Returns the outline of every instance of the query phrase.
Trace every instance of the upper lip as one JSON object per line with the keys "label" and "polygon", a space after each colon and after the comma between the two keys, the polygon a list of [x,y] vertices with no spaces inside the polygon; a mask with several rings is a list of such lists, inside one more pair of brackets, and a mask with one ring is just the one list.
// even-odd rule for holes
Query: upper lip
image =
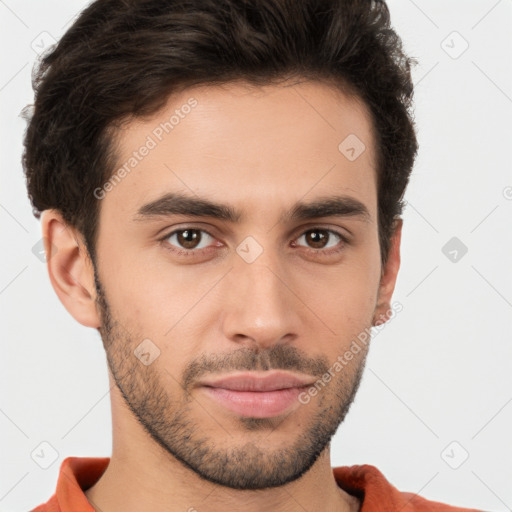
{"label": "upper lip", "polygon": [[312,382],[312,378],[307,376],[299,376],[286,372],[256,372],[252,371],[250,372],[230,374],[222,377],[207,379],[200,382],[201,386],[215,387],[238,391],[271,391],[289,388],[309,386]]}

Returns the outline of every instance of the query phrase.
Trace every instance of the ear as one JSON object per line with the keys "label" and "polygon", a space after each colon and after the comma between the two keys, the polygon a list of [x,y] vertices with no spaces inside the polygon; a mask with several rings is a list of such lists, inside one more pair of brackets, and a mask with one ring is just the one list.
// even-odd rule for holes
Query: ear
{"label": "ear", "polygon": [[42,231],[45,248],[47,268],[51,283],[60,300],[69,313],[80,323],[85,326],[96,328],[101,326],[100,318],[96,308],[96,291],[94,281],[94,269],[88,252],[80,232],[65,222],[61,214],[57,210],[49,209],[42,212]]}
{"label": "ear", "polygon": [[395,227],[391,239],[388,259],[385,266],[382,270],[376,309],[375,308],[372,326],[380,325],[386,322],[392,314],[391,303],[392,296],[395,286],[400,263],[400,250],[401,236],[403,220],[398,218],[395,222]]}

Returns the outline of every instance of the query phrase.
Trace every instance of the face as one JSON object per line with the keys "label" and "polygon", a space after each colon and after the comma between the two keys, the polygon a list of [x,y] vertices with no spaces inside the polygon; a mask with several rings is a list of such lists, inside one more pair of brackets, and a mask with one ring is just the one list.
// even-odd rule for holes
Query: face
{"label": "face", "polygon": [[[348,411],[359,384],[367,353],[366,345],[339,369],[339,362],[360,333],[371,326],[377,310],[381,272],[377,220],[377,182],[371,120],[363,105],[324,84],[305,82],[298,85],[255,88],[233,83],[222,86],[193,88],[172,97],[167,106],[150,119],[126,123],[117,135],[118,168],[126,169],[101,192],[96,283],[102,322],[101,332],[112,376],[127,406],[125,414],[133,414],[159,447],[207,480],[235,489],[257,489],[282,485],[306,473],[323,452]],[[226,392],[203,385],[226,375],[268,376],[279,371],[298,377],[309,386],[285,392]],[[357,158],[338,145],[353,133],[366,147]]]}

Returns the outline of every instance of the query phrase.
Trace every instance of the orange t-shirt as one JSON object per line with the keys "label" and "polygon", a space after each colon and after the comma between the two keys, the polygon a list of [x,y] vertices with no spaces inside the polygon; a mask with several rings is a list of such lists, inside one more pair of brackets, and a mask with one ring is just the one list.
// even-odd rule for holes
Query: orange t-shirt
{"label": "orange t-shirt", "polygon": [[[362,504],[359,512],[482,512],[475,509],[459,508],[425,499],[416,494],[400,492],[388,482],[382,473],[373,465],[364,465],[344,466],[333,468],[335,478],[339,486],[347,492],[361,499]],[[83,491],[91,487],[101,476],[109,464],[110,457],[66,457],[61,465],[55,494],[45,503],[35,508],[30,512],[95,512],[85,495]]]}

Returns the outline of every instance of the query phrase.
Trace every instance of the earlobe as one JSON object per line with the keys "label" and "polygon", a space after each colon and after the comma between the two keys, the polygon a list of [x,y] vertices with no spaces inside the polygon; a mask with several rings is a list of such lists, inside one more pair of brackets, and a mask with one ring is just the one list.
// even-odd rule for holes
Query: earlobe
{"label": "earlobe", "polygon": [[389,318],[393,313],[391,306],[391,299],[395,286],[400,264],[400,252],[401,234],[403,223],[402,219],[395,220],[395,228],[391,240],[388,259],[385,267],[382,272],[379,289],[377,304],[372,322],[372,326],[377,326],[387,322]]}
{"label": "earlobe", "polygon": [[96,307],[96,292],[94,282],[94,270],[87,250],[80,234],[75,228],[67,224],[58,211],[50,209],[43,212],[41,217],[43,238],[45,243],[45,247],[47,267],[51,283],[60,300],[69,313],[80,323],[85,326],[96,328],[100,327],[101,323]]}

